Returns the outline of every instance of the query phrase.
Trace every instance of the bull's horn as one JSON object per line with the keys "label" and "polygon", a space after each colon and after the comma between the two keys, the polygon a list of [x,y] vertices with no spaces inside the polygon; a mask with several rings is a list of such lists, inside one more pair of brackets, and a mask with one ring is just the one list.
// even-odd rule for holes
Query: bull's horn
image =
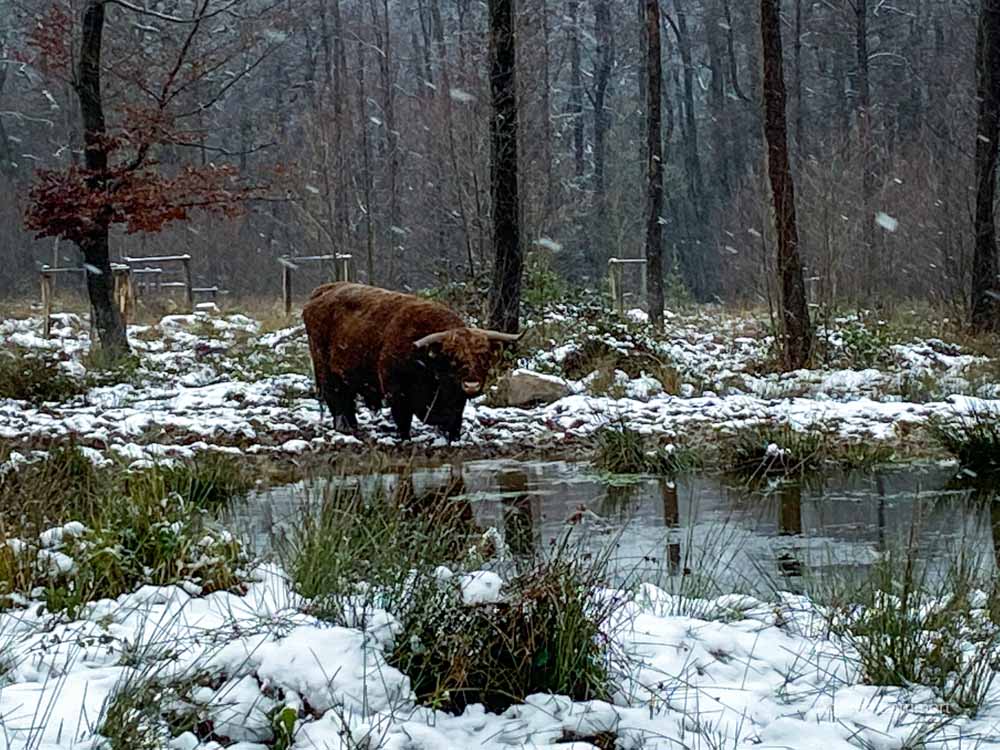
{"label": "bull's horn", "polygon": [[419,339],[414,342],[414,346],[417,348],[423,348],[442,341],[449,332],[450,331],[442,331],[430,334]]}
{"label": "bull's horn", "polygon": [[492,330],[477,328],[470,329],[484,335],[490,340],[506,342],[512,342],[520,340],[523,336],[525,331],[515,334],[506,333]]}

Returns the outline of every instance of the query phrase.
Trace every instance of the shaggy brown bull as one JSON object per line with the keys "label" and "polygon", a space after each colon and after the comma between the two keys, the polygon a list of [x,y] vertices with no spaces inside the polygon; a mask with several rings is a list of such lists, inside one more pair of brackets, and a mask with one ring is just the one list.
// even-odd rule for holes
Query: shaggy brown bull
{"label": "shaggy brown bull", "polygon": [[409,440],[413,416],[442,430],[450,440],[460,435],[463,410],[467,399],[480,394],[501,342],[515,341],[520,336],[468,327],[456,313],[438,302],[355,283],[339,282],[318,287],[302,310],[320,400],[329,406],[337,430],[357,429],[355,400],[359,394],[370,409],[377,410],[387,401],[401,438]]}

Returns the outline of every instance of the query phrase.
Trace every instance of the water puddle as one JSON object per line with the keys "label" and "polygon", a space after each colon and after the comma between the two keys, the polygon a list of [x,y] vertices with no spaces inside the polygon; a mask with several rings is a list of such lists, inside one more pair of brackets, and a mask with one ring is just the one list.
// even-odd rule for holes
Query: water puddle
{"label": "water puddle", "polygon": [[237,512],[239,526],[248,530],[258,553],[267,554],[274,529],[287,528],[303,511],[304,497],[319,495],[325,482],[357,481],[389,488],[406,481],[415,497],[432,494],[466,502],[479,526],[499,529],[513,555],[543,551],[570,531],[584,549],[593,552],[611,546],[618,576],[641,575],[645,581],[701,577],[721,590],[753,591],[776,586],[784,590],[801,590],[803,575],[862,572],[885,550],[910,545],[932,566],[945,566],[961,551],[994,571],[1000,548],[1000,501],[996,492],[976,491],[955,484],[953,468],[934,466],[910,466],[871,474],[833,475],[753,491],[734,479],[709,475],[688,475],[673,482],[650,477],[603,477],[587,465],[568,462],[530,462],[491,460],[412,469],[409,473],[313,480],[273,488],[250,497]]}

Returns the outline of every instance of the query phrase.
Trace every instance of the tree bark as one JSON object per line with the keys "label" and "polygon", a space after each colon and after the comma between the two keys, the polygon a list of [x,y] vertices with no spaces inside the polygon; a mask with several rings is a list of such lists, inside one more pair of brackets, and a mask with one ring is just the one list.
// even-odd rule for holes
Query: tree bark
{"label": "tree bark", "polygon": [[799,252],[795,210],[794,187],[790,168],[787,142],[786,101],[780,21],[780,0],[761,0],[761,33],[764,71],[763,92],[765,115],[765,133],[768,151],[768,167],[773,196],[778,247],[778,269],[781,292],[781,308],[783,348],[783,364],[786,371],[805,367],[810,355],[812,335],[805,292],[802,266]]}
{"label": "tree bark", "polygon": [[661,216],[663,208],[663,169],[661,108],[662,70],[659,0],[645,0],[645,19],[647,60],[646,65],[647,173],[648,177],[647,188],[646,244],[645,249],[648,299],[647,304],[651,323],[657,327],[662,325],[664,303],[662,249],[663,245]]}
{"label": "tree bark", "polygon": [[704,22],[709,66],[711,74],[710,84],[708,90],[708,103],[711,122],[712,152],[712,175],[715,183],[708,192],[714,195],[716,205],[723,204],[731,193],[730,169],[735,165],[735,160],[730,158],[728,150],[728,139],[730,132],[725,80],[725,59],[721,23],[722,19],[721,10],[717,5],[718,0],[714,0],[705,4]]}
{"label": "tree bark", "polygon": [[593,177],[594,225],[590,256],[592,272],[598,279],[603,271],[603,263],[608,252],[609,236],[609,222],[606,177],[606,139],[609,128],[609,114],[605,105],[614,59],[612,20],[608,0],[595,0],[594,35],[596,39],[594,81],[592,100],[594,123],[594,172]]}
{"label": "tree bark", "polygon": [[675,0],[676,32],[683,71],[683,112],[681,117],[685,178],[688,188],[688,213],[686,250],[682,267],[686,284],[697,301],[708,301],[718,292],[719,270],[716,256],[706,240],[708,235],[708,222],[698,125],[695,113],[695,64],[691,36],[688,29],[686,7],[680,0]]}
{"label": "tree bark", "polygon": [[374,178],[372,173],[369,131],[369,117],[367,113],[366,60],[365,40],[358,39],[356,44],[358,60],[357,73],[357,100],[359,131],[362,162],[362,197],[364,204],[364,212],[367,283],[372,286],[376,284],[375,262],[376,246],[375,227],[373,213]]}
{"label": "tree bark", "polygon": [[1000,141],[1000,0],[982,0],[978,27],[976,56],[977,72],[978,119],[975,158],[975,171],[977,187],[975,221],[975,243],[972,272],[971,325],[976,332],[1000,331],[1000,281],[998,277],[998,254],[995,219],[995,212],[998,152]]}
{"label": "tree bark", "polygon": [[472,245],[472,232],[465,202],[465,193],[462,183],[462,171],[458,154],[454,123],[454,114],[452,100],[452,85],[450,73],[450,64],[444,37],[444,25],[440,7],[440,0],[431,0],[432,24],[437,60],[440,72],[441,85],[439,93],[443,105],[448,144],[448,155],[452,173],[451,178],[454,193],[453,200],[458,209],[462,224],[462,233],[466,254],[467,278],[474,278],[476,271]]}
{"label": "tree bark", "polygon": [[334,147],[335,224],[333,228],[337,252],[348,252],[347,239],[350,227],[347,192],[347,174],[343,134],[348,124],[348,119],[345,115],[347,94],[345,89],[346,61],[345,36],[340,0],[332,0],[333,27],[333,54],[334,62],[332,79],[333,91]]}
{"label": "tree bark", "polygon": [[872,168],[872,135],[867,21],[867,0],[855,0],[856,25],[857,85],[857,109],[860,163],[862,175],[862,243],[865,254],[867,288],[866,293],[869,305],[875,300],[878,288],[878,280],[881,270],[875,247],[874,200],[874,174]]}
{"label": "tree bark", "polygon": [[582,83],[581,56],[579,35],[579,0],[569,0],[568,5],[570,36],[570,74],[569,111],[572,117],[573,139],[574,174],[578,182],[582,179],[585,171],[584,154],[583,88]]}
{"label": "tree bark", "polygon": [[[101,57],[105,10],[103,0],[89,0],[85,6],[81,36],[81,48],[75,88],[79,101],[83,125],[85,166],[89,172],[88,189],[98,194],[105,190],[108,177],[108,155],[106,139],[106,127],[101,88]],[[112,355],[120,355],[130,352],[124,321],[113,299],[113,280],[109,254],[109,232],[111,217],[109,211],[99,215],[88,235],[78,242],[87,269],[86,278],[94,325],[102,350]]]}
{"label": "tree bark", "polygon": [[801,167],[804,161],[805,152],[804,131],[803,84],[803,65],[802,61],[803,33],[802,0],[795,0],[795,35],[794,58],[795,82],[795,140],[798,163]]}
{"label": "tree bark", "polygon": [[396,123],[395,94],[393,76],[393,57],[388,0],[382,0],[380,9],[377,0],[371,0],[370,10],[379,48],[378,57],[382,103],[384,143],[387,166],[387,186],[389,205],[387,224],[384,228],[386,260],[386,280],[389,285],[398,285],[404,280],[398,236],[400,220],[399,183],[400,161],[399,134]]}
{"label": "tree bark", "polygon": [[517,332],[519,325],[522,254],[519,225],[518,166],[518,116],[516,94],[516,50],[513,0],[489,0],[492,115],[490,122],[491,142],[491,197],[492,201],[494,266],[490,297],[490,327],[500,331]]}
{"label": "tree bark", "polygon": [[[2,116],[0,116],[0,174],[4,175],[12,180],[15,175],[15,167],[14,160],[9,138],[4,125],[4,121]],[[0,100],[2,97],[7,78],[8,66],[4,65],[0,65]],[[0,44],[0,55],[5,56],[6,53],[1,41]]]}

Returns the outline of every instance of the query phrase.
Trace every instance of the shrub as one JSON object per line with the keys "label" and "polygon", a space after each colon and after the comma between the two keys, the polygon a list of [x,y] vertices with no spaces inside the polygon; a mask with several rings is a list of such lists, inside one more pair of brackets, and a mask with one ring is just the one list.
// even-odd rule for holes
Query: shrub
{"label": "shrub", "polygon": [[46,402],[64,402],[86,392],[87,386],[83,379],[74,377],[68,373],[54,357],[19,348],[0,350],[0,397],[26,401],[36,406]]}
{"label": "shrub", "polygon": [[932,436],[948,451],[956,457],[963,472],[980,477],[990,476],[1000,472],[1000,411],[992,409],[972,409],[967,416],[955,415],[952,419],[936,418],[929,420],[928,427]]}
{"label": "shrub", "polygon": [[560,301],[566,296],[568,290],[565,282],[561,276],[553,270],[546,253],[537,251],[532,251],[527,256],[524,272],[524,282],[522,288],[522,300],[527,308],[542,313],[547,305]]}
{"label": "shrub", "polygon": [[828,321],[820,330],[817,340],[818,357],[827,364],[854,369],[866,369],[889,363],[892,358],[891,347],[895,340],[890,329],[884,322],[854,318],[830,320],[830,310],[825,310],[820,316],[826,315]]}
{"label": "shrub", "polygon": [[467,605],[455,586],[441,585],[421,602],[422,606],[406,618],[389,661],[408,675],[420,703],[459,713],[469,705],[479,703],[498,714],[533,693],[559,693],[577,700],[607,699],[609,694],[608,656],[609,647],[603,630],[617,601],[597,597],[602,583],[592,567],[559,552],[554,559],[539,564],[507,582],[499,602]]}

